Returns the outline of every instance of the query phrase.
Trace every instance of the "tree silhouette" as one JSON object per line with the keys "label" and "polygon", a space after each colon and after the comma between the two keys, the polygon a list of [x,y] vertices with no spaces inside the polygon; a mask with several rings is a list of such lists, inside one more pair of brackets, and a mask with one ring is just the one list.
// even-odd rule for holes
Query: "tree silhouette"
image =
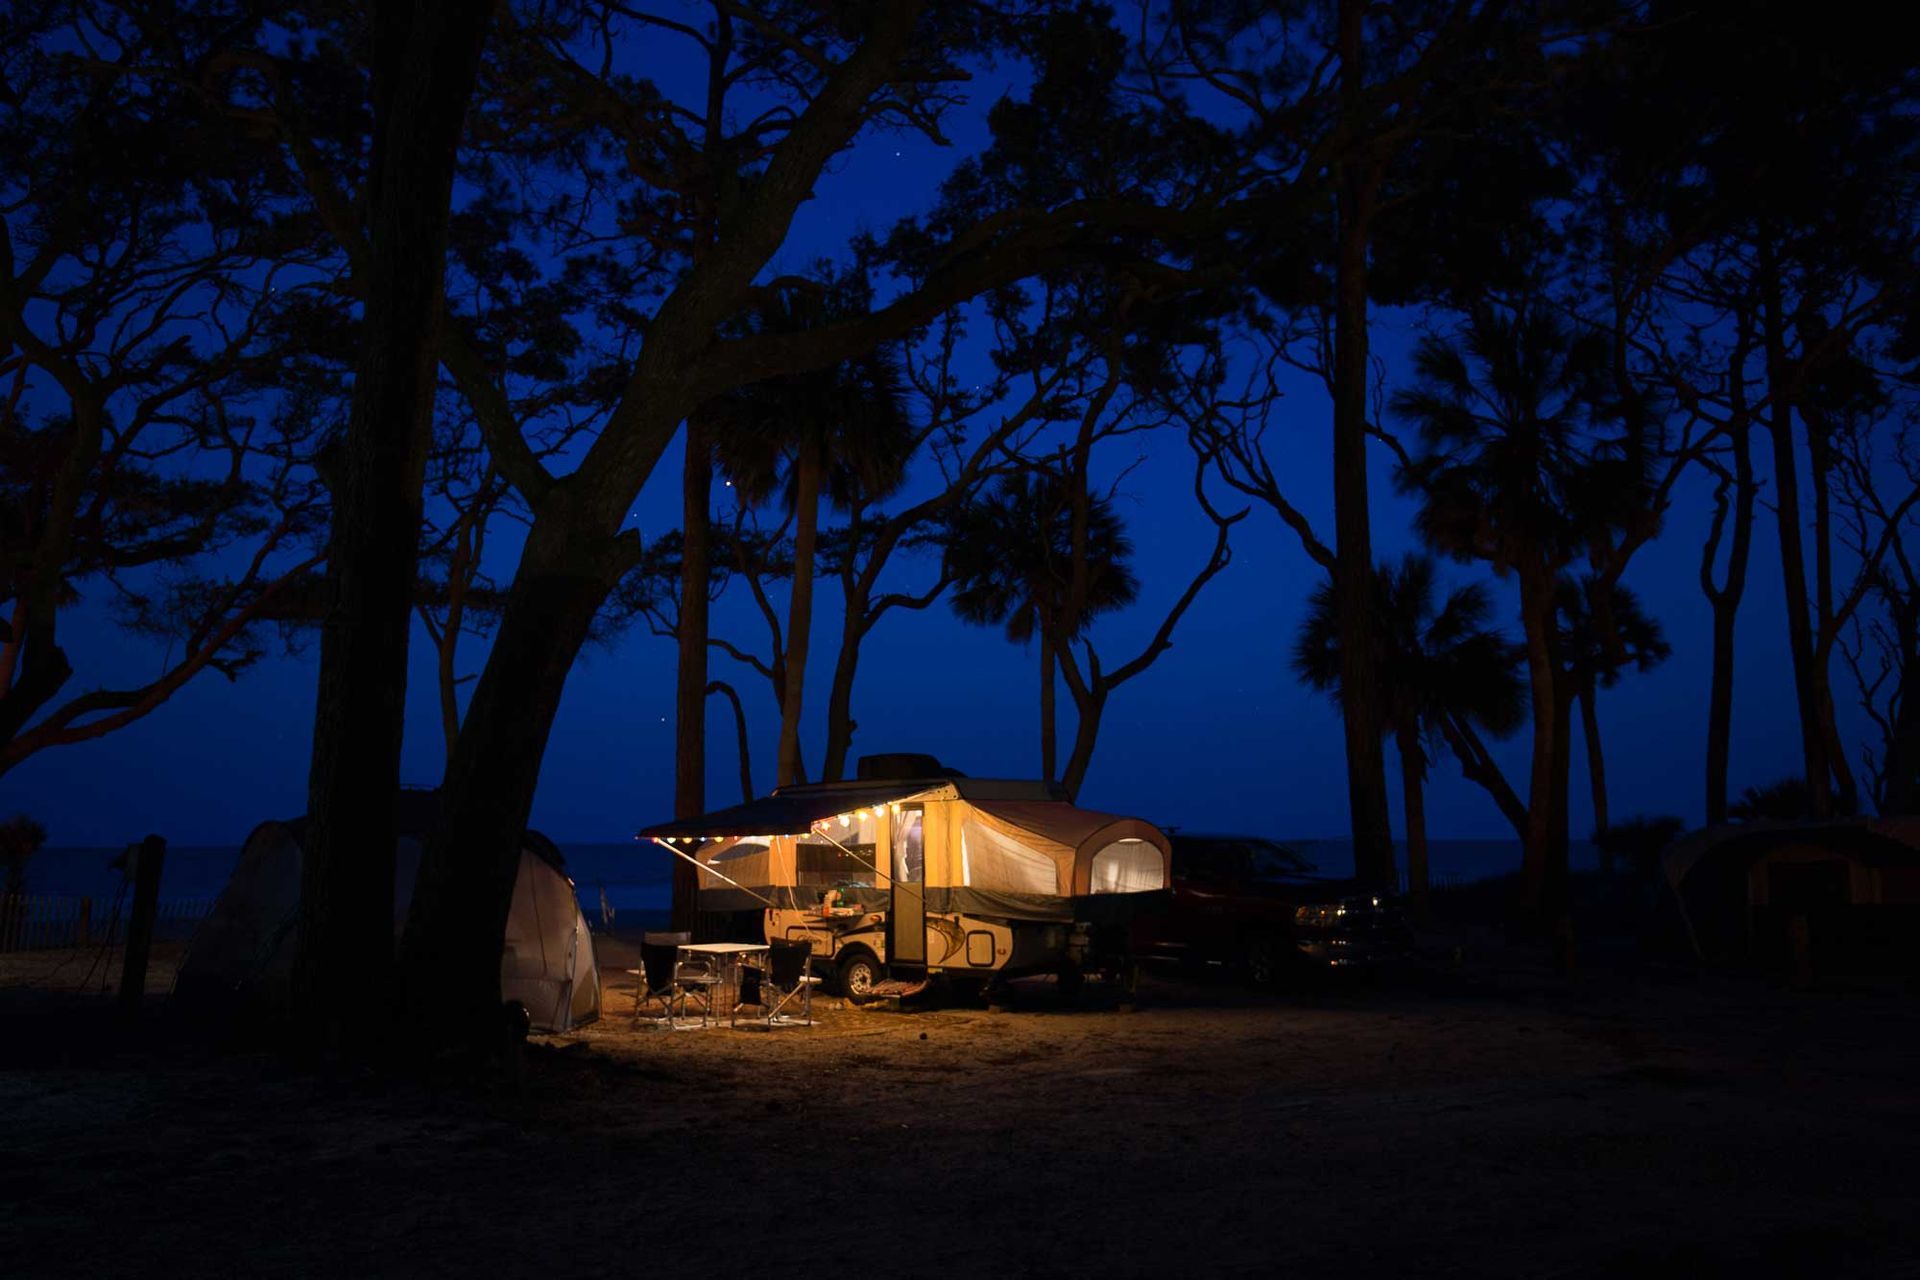
{"label": "tree silhouette", "polygon": [[1610,825],[1603,748],[1596,707],[1596,690],[1613,687],[1628,668],[1648,672],[1672,653],[1658,621],[1645,612],[1636,594],[1622,585],[1608,585],[1591,575],[1578,579],[1562,578],[1558,592],[1558,646],[1571,699],[1580,705],[1596,833],[1606,831]]}
{"label": "tree silhouette", "polygon": [[[58,6],[10,6],[0,16],[0,287],[0,652],[0,776],[42,750],[97,738],[149,715],[189,682],[210,671],[234,679],[268,651],[260,633],[276,600],[302,585],[325,556],[317,544],[327,502],[313,463],[328,423],[294,398],[267,399],[267,383],[299,346],[287,320],[327,288],[326,255],[288,215],[294,199],[272,172],[270,146],[226,132],[195,91],[143,80],[138,69],[168,54],[207,57],[207,31],[193,26],[164,36],[112,8],[83,16]],[[85,600],[112,601],[125,634],[155,643],[150,676],[117,686],[90,679],[79,693],[65,631]]]}
{"label": "tree silhouette", "polygon": [[1050,782],[1057,778],[1056,721],[1057,665],[1061,651],[1098,616],[1134,603],[1140,587],[1131,567],[1132,544],[1110,499],[1095,496],[1087,504],[1083,550],[1085,597],[1069,620],[1069,593],[1074,575],[1074,506],[1057,473],[1035,469],[1002,477],[983,497],[959,509],[953,517],[947,551],[952,608],[961,621],[980,626],[1001,626],[1008,640],[1023,645],[1037,640],[1040,658],[1040,749],[1042,776]]}
{"label": "tree silhouette", "polygon": [[1480,561],[1518,582],[1533,728],[1522,877],[1528,909],[1540,918],[1558,914],[1565,885],[1569,683],[1563,678],[1556,615],[1560,575],[1572,564],[1606,546],[1645,509],[1645,453],[1609,419],[1606,381],[1608,350],[1602,337],[1577,331],[1542,301],[1476,304],[1453,336],[1429,335],[1415,350],[1416,382],[1393,395],[1393,411],[1417,430],[1425,452],[1402,467],[1398,482],[1420,501],[1415,527],[1429,544],[1461,561]]}
{"label": "tree silhouette", "polygon": [[[799,735],[806,662],[810,647],[816,556],[822,500],[842,510],[884,499],[899,488],[922,437],[907,411],[900,366],[891,347],[879,346],[840,363],[744,385],[706,404],[699,415],[722,465],[746,501],[763,502],[776,494],[794,518],[794,555],[788,618],[776,781],[778,786],[803,781]],[[795,334],[830,323],[865,306],[862,295],[836,296],[824,288],[793,284],[774,292],[758,316],[755,328],[760,334]]]}
{"label": "tree silhouette", "polygon": [[[1449,590],[1444,601],[1436,602],[1435,562],[1429,557],[1410,553],[1396,566],[1383,563],[1376,571],[1375,597],[1377,646],[1373,666],[1385,716],[1380,730],[1393,738],[1401,764],[1408,853],[1408,886],[1418,909],[1423,910],[1429,883],[1429,865],[1424,810],[1424,787],[1430,763],[1428,745],[1445,737],[1450,726],[1466,723],[1502,737],[1516,730],[1525,718],[1526,689],[1517,672],[1518,657],[1509,641],[1488,625],[1493,606],[1485,588],[1475,583]],[[1338,697],[1342,670],[1336,594],[1325,581],[1312,594],[1292,654],[1293,669],[1307,684]]]}

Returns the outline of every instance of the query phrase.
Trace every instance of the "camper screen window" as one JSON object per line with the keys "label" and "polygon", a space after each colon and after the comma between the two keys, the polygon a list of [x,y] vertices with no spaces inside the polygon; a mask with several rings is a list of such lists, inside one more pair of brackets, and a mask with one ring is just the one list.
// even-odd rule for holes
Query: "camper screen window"
{"label": "camper screen window", "polygon": [[803,842],[796,843],[797,885],[803,887],[829,887],[850,883],[871,886],[873,879],[872,867],[876,849],[873,844],[849,844],[845,850],[833,844]]}

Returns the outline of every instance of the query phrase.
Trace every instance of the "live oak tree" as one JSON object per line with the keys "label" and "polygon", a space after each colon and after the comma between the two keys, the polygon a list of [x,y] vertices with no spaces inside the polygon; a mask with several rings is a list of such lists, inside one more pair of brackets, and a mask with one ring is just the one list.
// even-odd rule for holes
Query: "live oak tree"
{"label": "live oak tree", "polygon": [[1178,420],[1167,398],[1189,385],[1176,375],[1183,347],[1208,342],[1210,305],[1160,307],[1123,288],[1116,296],[1097,278],[1071,291],[1077,299],[1001,357],[1014,363],[1085,348],[1084,361],[1063,360],[1074,372],[1072,388],[1054,391],[1058,421],[1051,435],[1029,445],[1026,463],[955,514],[946,540],[953,609],[964,621],[1004,627],[1009,640],[1035,642],[1040,658],[1040,752],[1043,778],[1054,781],[1057,758],[1056,682],[1066,686],[1075,711],[1074,734],[1058,779],[1069,796],[1077,795],[1090,768],[1107,704],[1117,688],[1143,673],[1171,647],[1175,631],[1199,594],[1230,563],[1230,530],[1246,513],[1221,513],[1207,495],[1208,456],[1195,453],[1194,499],[1216,531],[1209,553],[1139,651],[1121,663],[1104,659],[1091,631],[1095,618],[1134,604],[1141,589],[1130,563],[1133,549],[1118,507],[1129,466],[1105,471],[1104,456],[1145,433],[1168,434]]}
{"label": "live oak tree", "polygon": [[[1189,114],[1120,99],[1108,16],[1094,8],[909,4],[769,7],[746,15],[717,4],[706,22],[634,6],[516,5],[497,13],[464,155],[476,190],[510,192],[515,240],[540,242],[550,271],[574,275],[605,366],[599,410],[575,448],[544,459],[535,444],[545,421],[536,391],[474,339],[460,308],[437,331],[441,363],[481,424],[492,463],[525,506],[530,524],[443,783],[449,821],[426,854],[404,950],[409,997],[429,1038],[474,1036],[494,1018],[499,929],[545,743],[568,670],[614,585],[639,558],[630,506],[670,439],[700,406],[745,384],[828,366],[910,333],[966,299],[1063,263],[1092,261],[1172,290],[1233,280],[1244,258],[1236,249],[1253,229],[1292,224],[1320,173],[1240,173],[1208,124]],[[959,167],[935,207],[872,246],[890,281],[869,312],[795,334],[739,333],[767,284],[765,273],[834,157],[874,128],[913,128],[936,140],[973,57],[993,47],[1033,65],[1032,89],[995,105],[987,151]],[[316,14],[289,46],[245,45],[228,59],[247,120],[273,133],[366,289],[357,213],[364,201],[353,76],[329,72],[353,46]],[[695,53],[709,73],[704,86],[682,94],[634,72],[634,51],[669,58],[673,46]]]}
{"label": "live oak tree", "polygon": [[326,616],[322,626],[307,830],[303,843],[300,946],[294,979],[303,1028],[320,1043],[339,1044],[379,1033],[383,1010],[368,1008],[368,992],[389,991],[396,815],[409,637],[437,368],[449,219],[459,141],[493,5],[482,0],[376,0],[370,22],[371,149],[366,168],[365,270],[359,273],[360,349],[334,483]]}
{"label": "live oak tree", "polygon": [[1579,44],[1575,17],[1472,0],[1387,6],[1361,0],[1252,6],[1226,3],[1142,3],[1136,77],[1141,91],[1163,99],[1204,103],[1210,115],[1231,122],[1234,140],[1270,171],[1323,174],[1323,202],[1295,225],[1276,225],[1248,259],[1248,277],[1277,314],[1273,328],[1307,335],[1332,408],[1334,537],[1324,542],[1312,533],[1253,445],[1239,457],[1217,451],[1229,482],[1267,503],[1301,536],[1310,555],[1328,570],[1337,598],[1345,692],[1341,700],[1351,824],[1358,874],[1383,885],[1394,878],[1380,725],[1383,693],[1371,684],[1373,558],[1367,450],[1380,425],[1373,414],[1370,306],[1377,300],[1400,303],[1490,283],[1485,242],[1505,210],[1524,207],[1543,181],[1542,149],[1525,128],[1555,59]]}
{"label": "live oak tree", "polygon": [[[1729,425],[1719,471],[1731,513],[1730,558],[1721,585],[1702,579],[1716,612],[1716,673],[1709,731],[1708,816],[1725,813],[1727,724],[1731,713],[1731,626],[1744,582],[1752,471],[1748,436],[1762,443],[1779,550],[1806,793],[1815,815],[1851,805],[1855,786],[1834,712],[1829,665],[1842,628],[1835,603],[1846,593],[1836,555],[1832,494],[1836,464],[1820,396],[1886,330],[1914,285],[1913,68],[1886,16],[1862,11],[1845,24],[1813,20],[1795,5],[1655,4],[1593,63],[1601,74],[1584,87],[1588,121],[1582,144],[1598,136],[1625,213],[1615,221],[1644,246],[1653,246],[1652,275],[1727,355],[1716,410]],[[1691,122],[1684,132],[1666,127],[1677,118]]]}
{"label": "live oak tree", "polygon": [[[669,30],[701,47],[715,36],[655,15],[622,15],[566,44],[506,18],[530,116],[516,136],[564,127],[574,151],[604,158],[629,193],[622,244],[650,265],[655,302],[646,312],[645,335],[623,370],[615,403],[572,471],[558,476],[516,449],[508,431],[489,437],[501,469],[527,502],[533,517],[485,670],[474,690],[445,782],[449,822],[426,856],[406,945],[410,987],[420,1014],[454,1034],[485,1025],[497,991],[498,936],[512,884],[513,833],[525,825],[546,737],[567,671],[605,596],[635,557],[635,541],[622,533],[634,496],[682,420],[731,387],[834,363],[926,323],[964,298],[1111,239],[1110,226],[1147,238],[1130,257],[1155,265],[1154,233],[1232,223],[1210,183],[1170,191],[1163,174],[1117,157],[1101,170],[1104,192],[1064,184],[1046,202],[947,212],[911,232],[905,290],[864,316],[799,333],[724,337],[727,323],[751,307],[757,281],[828,162],[864,130],[884,123],[936,133],[963,55],[981,39],[977,8],[898,4],[869,9],[779,12],[754,32],[752,77],[776,96],[761,114],[741,118],[722,148],[700,148],[682,128],[682,109],[660,98],[653,86],[600,75],[601,52],[644,31],[650,40]],[[718,209],[712,238],[692,237],[678,210]],[[1053,58],[1081,56],[1072,40],[1054,38],[1044,51]]]}
{"label": "live oak tree", "polygon": [[[287,313],[305,291],[326,285],[325,260],[286,218],[289,192],[277,184],[256,140],[226,134],[194,95],[139,74],[157,54],[149,32],[107,10],[83,15],[44,7],[10,11],[0,24],[0,147],[10,159],[0,174],[0,774],[47,748],[93,739],[147,716],[204,671],[235,678],[266,651],[266,620],[279,596],[300,586],[322,558],[315,535],[326,505],[311,463],[324,426],[263,396],[262,379],[288,349]],[[62,640],[63,627],[83,605],[155,647],[158,671],[132,686],[71,688],[77,676]],[[204,34],[188,24],[169,38],[189,47]]]}
{"label": "live oak tree", "polygon": [[[1920,581],[1912,542],[1920,523],[1920,457],[1912,437],[1920,412],[1912,372],[1915,349],[1911,330],[1882,351],[1881,374],[1862,381],[1840,413],[1830,401],[1826,422],[1832,430],[1836,537],[1857,570],[1834,607],[1842,628],[1837,645],[1874,736],[1862,748],[1862,762],[1874,808],[1884,817],[1920,813]],[[1920,320],[1920,308],[1903,317],[1906,327]]]}

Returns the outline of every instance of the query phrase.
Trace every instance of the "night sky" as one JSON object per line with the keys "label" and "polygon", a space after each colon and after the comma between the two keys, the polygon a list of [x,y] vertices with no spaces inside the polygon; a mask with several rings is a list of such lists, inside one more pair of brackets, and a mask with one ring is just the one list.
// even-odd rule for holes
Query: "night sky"
{"label": "night sky", "polygon": [[[1202,595],[1155,667],[1114,694],[1081,802],[1177,825],[1301,837],[1345,835],[1347,816],[1338,719],[1329,701],[1296,683],[1285,660],[1317,570],[1273,513],[1259,507],[1235,530],[1233,563]],[[234,684],[206,673],[145,720],[94,742],[42,752],[0,780],[0,814],[26,810],[43,821],[53,846],[118,845],[152,830],[179,844],[236,844],[256,822],[303,811],[318,648],[312,636],[304,652],[267,658]],[[923,613],[893,612],[866,642],[855,701],[855,751],[924,750],[973,775],[1037,775],[1037,653],[957,622],[942,601]],[[571,677],[544,765],[534,824],[560,840],[616,840],[671,813],[673,645],[638,628],[606,648],[589,648]],[[1701,816],[1709,609],[1697,586],[1700,545],[1711,509],[1704,481],[1681,487],[1663,537],[1638,555],[1625,578],[1665,627],[1674,655],[1650,675],[1629,674],[1600,700],[1613,812]],[[821,183],[770,275],[843,251],[849,233],[924,207],[957,156],[981,144],[988,83],[971,110],[952,120],[952,151],[913,135],[868,135]],[[1137,549],[1140,604],[1097,623],[1093,636],[1109,666],[1134,654],[1205,557],[1213,530],[1191,501],[1191,457],[1182,438],[1168,432],[1124,481],[1121,507]],[[1760,513],[1740,631],[1731,785],[1738,789],[1797,771],[1798,755],[1772,513]],[[1268,441],[1293,499],[1331,541],[1330,406],[1318,384],[1301,378],[1278,408]],[[61,624],[77,674],[66,692],[147,674],[162,655],[114,628],[103,588]],[[1434,837],[1511,838],[1494,805],[1442,755],[1427,797]],[[416,630],[404,767],[408,782],[434,784],[444,763],[429,648]],[[839,595],[824,577],[817,594],[805,750],[819,757],[825,692],[839,636]],[[763,678],[716,653],[712,675],[734,680],[748,702],[758,790],[771,787],[778,711]],[[1392,492],[1391,455],[1377,445],[1372,460],[1376,554],[1384,558],[1411,548],[1410,505]],[[739,799],[732,718],[724,702],[709,700],[709,804]],[[677,523],[679,449],[669,451],[633,510],[638,527],[653,537]],[[1373,340],[1391,386],[1400,384],[1419,316],[1378,312]],[[741,587],[715,607],[714,632],[747,644],[765,640]],[[1575,736],[1572,832],[1590,830],[1583,750]],[[501,523],[488,548],[495,574],[510,575],[517,528]],[[1496,748],[1511,781],[1525,790],[1525,732]],[[1845,671],[1835,667],[1843,730],[1857,744],[1861,729]],[[901,587],[931,581],[933,561],[899,557],[890,580]],[[1104,455],[1114,471],[1140,456],[1131,441]],[[478,672],[482,643],[469,640],[460,669]],[[1504,622],[1516,632],[1510,587],[1500,586]],[[1448,565],[1447,580],[1468,581],[1479,569]]]}

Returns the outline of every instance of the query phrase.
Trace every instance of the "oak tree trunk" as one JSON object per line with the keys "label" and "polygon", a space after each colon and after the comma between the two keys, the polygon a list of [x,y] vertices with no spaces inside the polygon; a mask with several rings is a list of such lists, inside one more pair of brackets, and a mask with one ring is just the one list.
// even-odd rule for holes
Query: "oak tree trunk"
{"label": "oak tree trunk", "polygon": [[1848,760],[1846,745],[1839,732],[1831,686],[1831,653],[1837,638],[1834,605],[1831,479],[1835,464],[1829,426],[1823,416],[1808,417],[1809,475],[1813,498],[1814,599],[1815,603],[1813,657],[1811,675],[1825,762],[1833,778],[1830,803],[1837,812],[1852,813],[1858,810],[1858,788]]}
{"label": "oak tree trunk", "polygon": [[1466,777],[1484,789],[1513,829],[1517,839],[1524,843],[1527,831],[1528,814],[1525,806],[1516,795],[1472,725],[1448,715],[1440,720],[1441,731]]}
{"label": "oak tree trunk", "polygon": [[849,573],[844,578],[844,607],[841,640],[828,697],[826,746],[820,773],[821,781],[836,781],[843,779],[856,725],[851,713],[851,700],[855,683],[861,644],[864,638],[869,601],[857,575]]}
{"label": "oak tree trunk", "polygon": [[1603,747],[1595,702],[1595,689],[1590,683],[1579,694],[1584,741],[1587,758],[1594,830],[1597,835],[1608,830],[1610,824]]}
{"label": "oak tree trunk", "polygon": [[1415,919],[1424,920],[1429,913],[1429,854],[1424,809],[1424,783],[1428,762],[1417,733],[1402,729],[1397,736],[1397,751],[1401,766],[1407,853],[1407,879],[1409,899]]}
{"label": "oak tree trunk", "polygon": [[1788,364],[1780,278],[1770,242],[1762,241],[1761,252],[1762,315],[1769,402],[1768,427],[1772,442],[1776,514],[1792,667],[1802,746],[1804,776],[1813,817],[1824,818],[1830,814],[1830,772],[1818,694],[1800,508],[1798,467],[1793,432],[1794,389]]}
{"label": "oak tree trunk", "polygon": [[[1333,392],[1333,483],[1336,533],[1334,585],[1350,816],[1357,876],[1376,887],[1390,888],[1394,878],[1382,736],[1381,698],[1375,666],[1375,570],[1371,546],[1367,467],[1368,299],[1368,249],[1376,176],[1371,161],[1357,156],[1339,165]],[[1357,126],[1363,108],[1365,0],[1340,0],[1339,15],[1340,94],[1343,113]]]}
{"label": "oak tree trunk", "polygon": [[348,424],[337,469],[328,571],[330,603],[323,625],[302,881],[301,940],[295,977],[301,1027],[323,1045],[375,1037],[386,1019],[379,993],[391,991],[395,817],[424,464],[430,436],[450,201],[460,136],[492,7],[491,3],[384,0],[373,9],[371,87],[374,125],[368,203],[369,259],[359,355]]}
{"label": "oak tree trunk", "polygon": [[706,689],[709,695],[719,695],[725,697],[729,704],[734,719],[740,790],[743,804],[751,802],[755,797],[752,779],[752,770],[750,744],[747,720],[740,697],[732,685],[724,681],[711,681]]}
{"label": "oak tree trunk", "polygon": [[1746,583],[1757,488],[1754,478],[1751,451],[1751,431],[1742,412],[1736,415],[1733,444],[1734,462],[1731,541],[1724,583],[1717,589],[1711,585],[1711,565],[1703,566],[1703,578],[1712,608],[1711,646],[1712,650],[1706,754],[1706,818],[1708,825],[1720,825],[1727,821],[1729,760],[1735,667],[1735,626]]}
{"label": "oak tree trunk", "polygon": [[1062,786],[1069,800],[1076,800],[1090,767],[1103,717],[1106,694],[1098,686],[1087,689],[1085,698],[1076,695],[1076,723],[1074,739],[1061,780]]}
{"label": "oak tree trunk", "polygon": [[1555,689],[1558,701],[1555,711],[1556,734],[1551,755],[1552,781],[1550,796],[1550,817],[1540,919],[1552,940],[1556,961],[1562,972],[1571,972],[1574,961],[1569,872],[1569,830],[1571,762],[1572,683],[1560,668],[1556,668]]}
{"label": "oak tree trunk", "polygon": [[1038,636],[1040,653],[1039,722],[1041,766],[1043,780],[1050,783],[1056,779],[1057,702],[1056,652],[1047,630],[1043,625]]}
{"label": "oak tree trunk", "polygon": [[1564,731],[1560,717],[1561,700],[1557,692],[1558,661],[1553,636],[1554,606],[1552,573],[1542,569],[1521,571],[1522,617],[1529,682],[1532,731],[1526,825],[1522,873],[1524,908],[1535,924],[1546,923],[1556,905],[1555,894],[1565,863],[1564,844],[1555,850],[1555,764]]}
{"label": "oak tree trunk", "polygon": [[473,526],[485,516],[478,510],[463,515],[455,528],[448,562],[446,612],[442,628],[433,634],[436,641],[436,674],[444,747],[449,758],[457,740],[460,722],[458,695],[457,661],[459,642],[463,630],[466,596],[477,569],[476,562],[481,545]]}
{"label": "oak tree trunk", "polygon": [[614,540],[559,518],[557,494],[530,534],[486,665],[476,687],[442,787],[446,821],[425,851],[402,948],[402,976],[410,1030],[428,1048],[485,1049],[494,1043],[500,1008],[500,969],[504,929],[542,761],[565,680],[621,567]]}
{"label": "oak tree trunk", "polygon": [[824,463],[819,446],[804,443],[798,455],[796,478],[796,530],[785,661],[785,677],[781,695],[782,712],[778,743],[776,785],[784,786],[803,781],[800,744],[800,732],[806,664],[810,640],[818,518]]}
{"label": "oak tree trunk", "polygon": [[[709,589],[711,545],[710,505],[714,459],[705,432],[697,418],[689,418],[686,427],[682,483],[683,533],[676,677],[674,814],[682,820],[705,812],[705,706],[708,687]],[[674,930],[691,929],[696,908],[697,870],[684,860],[674,858],[671,885],[671,919]]]}

